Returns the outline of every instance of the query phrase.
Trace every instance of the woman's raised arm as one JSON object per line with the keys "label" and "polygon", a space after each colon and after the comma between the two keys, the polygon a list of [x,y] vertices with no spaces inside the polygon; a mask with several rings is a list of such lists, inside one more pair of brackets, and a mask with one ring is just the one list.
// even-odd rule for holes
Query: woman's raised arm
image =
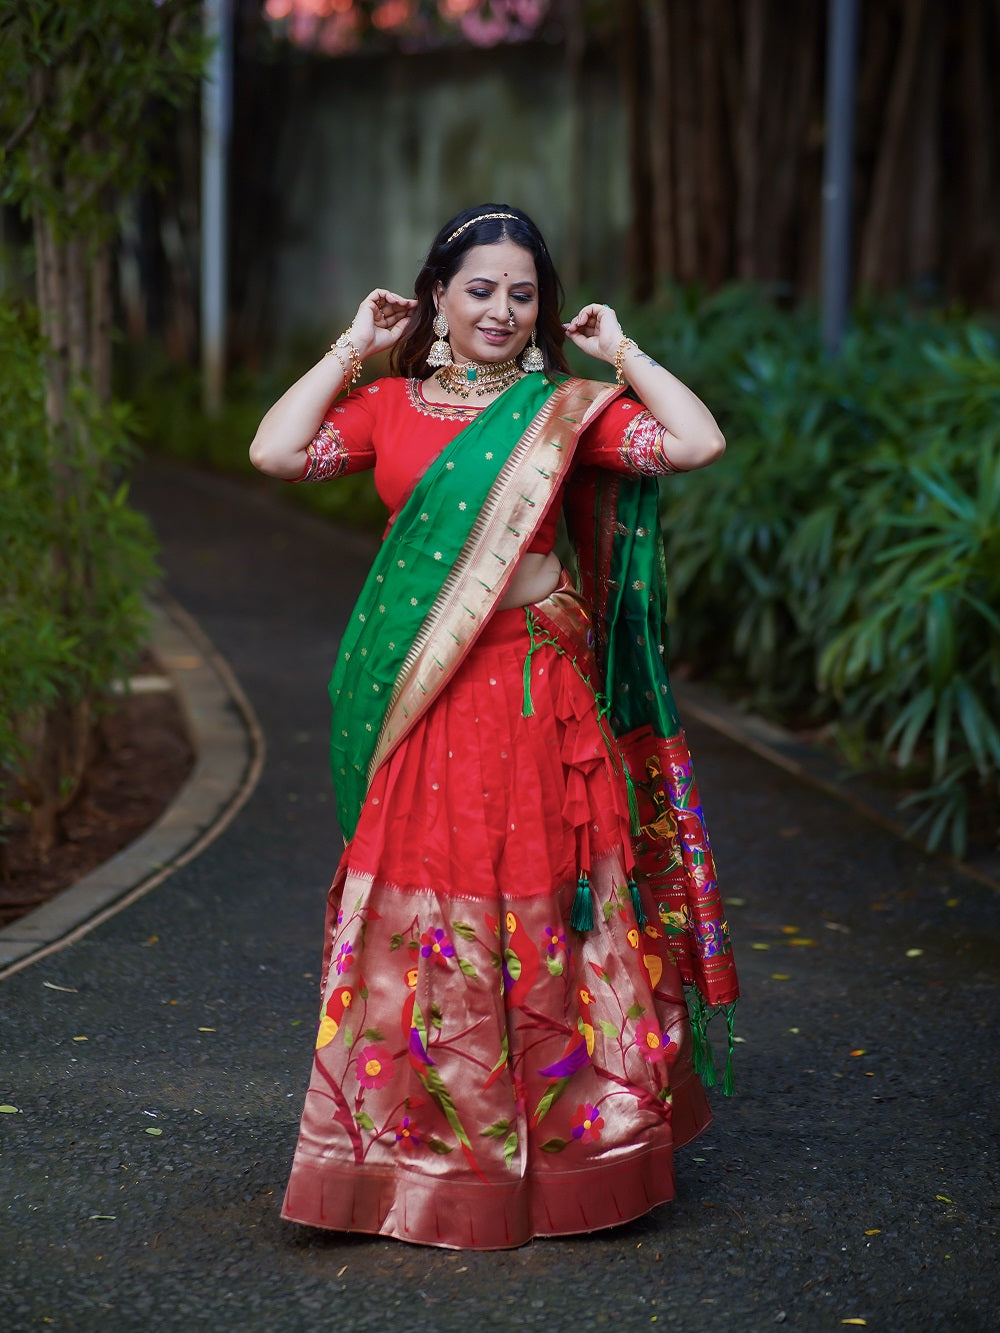
{"label": "woman's raised arm", "polygon": [[608,305],[591,304],[584,307],[565,327],[567,337],[584,352],[613,366],[633,388],[644,405],[663,427],[666,433],[662,449],[677,470],[686,471],[708,466],[722,456],[725,450],[725,440],[711,412],[690,389],[624,335],[616,314]]}
{"label": "woman's raised arm", "polygon": [[350,327],[320,360],[284,393],[263,417],[250,448],[250,460],[256,468],[279,479],[294,480],[302,475],[308,463],[307,451],[331,403],[360,372],[362,361],[372,354],[389,349],[404,333],[416,301],[383,289],[375,289],[362,302]]}

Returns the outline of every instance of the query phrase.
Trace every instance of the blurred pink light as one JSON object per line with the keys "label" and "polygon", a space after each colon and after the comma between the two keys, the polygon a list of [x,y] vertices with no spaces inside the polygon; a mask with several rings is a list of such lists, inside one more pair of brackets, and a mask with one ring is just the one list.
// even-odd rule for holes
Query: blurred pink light
{"label": "blurred pink light", "polygon": [[372,22],[375,27],[381,30],[386,31],[402,26],[411,16],[411,5],[409,0],[384,0],[372,14]]}

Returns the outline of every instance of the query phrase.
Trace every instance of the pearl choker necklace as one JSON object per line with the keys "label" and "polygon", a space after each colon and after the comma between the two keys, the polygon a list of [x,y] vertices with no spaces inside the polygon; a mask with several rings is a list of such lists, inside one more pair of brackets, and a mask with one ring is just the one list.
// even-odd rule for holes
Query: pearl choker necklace
{"label": "pearl choker necklace", "polygon": [[513,358],[499,363],[481,363],[451,364],[440,369],[436,374],[445,392],[464,399],[469,397],[471,393],[500,393],[510,387],[520,376],[522,372],[517,360]]}

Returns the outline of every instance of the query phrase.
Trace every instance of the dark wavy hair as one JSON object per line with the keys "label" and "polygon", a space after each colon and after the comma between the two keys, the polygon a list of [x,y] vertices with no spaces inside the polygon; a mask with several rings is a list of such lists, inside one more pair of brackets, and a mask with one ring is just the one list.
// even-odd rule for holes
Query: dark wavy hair
{"label": "dark wavy hair", "polygon": [[[414,292],[418,303],[411,328],[393,349],[389,360],[392,373],[424,379],[431,371],[426,359],[434,336],[432,325],[436,312],[433,294],[439,281],[446,288],[460,266],[466,253],[475,246],[494,244],[508,240],[530,252],[534,260],[538,282],[538,314],[535,328],[537,344],[543,355],[546,375],[570,370],[562,350],[565,336],[561,320],[561,309],[564,297],[562,286],[538,226],[522,211],[507,204],[486,203],[461,211],[443,225],[436,237],[414,283]],[[498,213],[511,215],[501,218],[487,216]]]}

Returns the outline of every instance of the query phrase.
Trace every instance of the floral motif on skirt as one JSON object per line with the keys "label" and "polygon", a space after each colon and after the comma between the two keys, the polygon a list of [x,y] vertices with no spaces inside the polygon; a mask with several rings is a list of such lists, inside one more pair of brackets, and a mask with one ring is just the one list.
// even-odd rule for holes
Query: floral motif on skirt
{"label": "floral motif on skirt", "polygon": [[[650,897],[644,899],[648,925],[638,928],[627,884],[631,864],[625,792],[609,758],[591,692],[569,661],[550,647],[538,650],[532,661],[533,717],[523,717],[524,612],[496,614],[443,695],[379,772],[330,894],[322,1002],[313,1070],[283,1215],[310,1225],[383,1234],[429,1244],[486,1248],[514,1247],[533,1236],[586,1231],[628,1220],[673,1196],[672,1149],[704,1128],[710,1115],[691,1063],[690,1033],[680,975]],[[568,925],[582,856],[594,897],[595,928],[581,935]]]}

